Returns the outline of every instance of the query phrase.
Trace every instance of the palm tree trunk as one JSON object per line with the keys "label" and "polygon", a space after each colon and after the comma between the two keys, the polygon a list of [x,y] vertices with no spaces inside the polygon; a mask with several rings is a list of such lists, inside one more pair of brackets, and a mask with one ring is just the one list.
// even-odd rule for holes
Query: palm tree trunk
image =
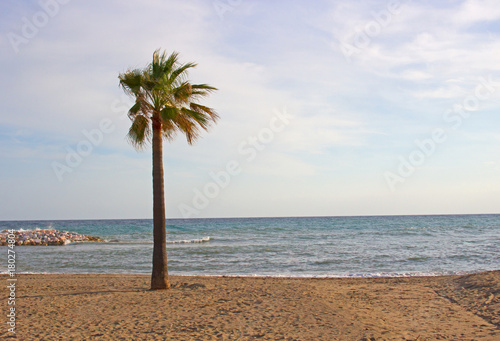
{"label": "palm tree trunk", "polygon": [[163,173],[162,146],[163,139],[162,134],[162,124],[158,113],[154,113],[152,122],[153,132],[152,138],[153,164],[153,218],[154,222],[153,233],[154,242],[153,255],[153,267],[151,281],[151,290],[169,289],[170,285],[168,279],[166,246],[166,220],[164,194],[164,177]]}

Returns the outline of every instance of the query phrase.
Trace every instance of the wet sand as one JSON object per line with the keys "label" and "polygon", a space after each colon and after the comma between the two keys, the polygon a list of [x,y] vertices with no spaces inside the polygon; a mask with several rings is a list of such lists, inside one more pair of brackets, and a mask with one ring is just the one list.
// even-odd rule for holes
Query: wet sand
{"label": "wet sand", "polygon": [[[396,278],[328,278],[193,277],[171,276],[172,289],[168,291],[149,291],[149,276],[133,275],[18,275],[16,285],[16,338],[20,340],[326,340],[500,340],[500,270],[470,275],[458,276]],[[4,314],[0,339],[9,337],[7,318],[8,276],[2,274],[2,310]]]}

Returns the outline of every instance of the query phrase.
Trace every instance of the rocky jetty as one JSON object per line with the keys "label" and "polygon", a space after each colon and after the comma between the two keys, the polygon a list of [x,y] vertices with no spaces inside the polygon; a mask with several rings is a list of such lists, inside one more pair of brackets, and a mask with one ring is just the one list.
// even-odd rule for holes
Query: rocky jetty
{"label": "rocky jetty", "polygon": [[[76,242],[103,242],[103,240],[97,237],[91,236],[65,231],[60,231],[52,229],[38,229],[34,230],[14,230],[15,240],[15,245],[32,245],[37,246],[60,245],[65,245]],[[7,229],[0,232],[0,245],[4,246],[8,244],[7,240],[9,233]]]}

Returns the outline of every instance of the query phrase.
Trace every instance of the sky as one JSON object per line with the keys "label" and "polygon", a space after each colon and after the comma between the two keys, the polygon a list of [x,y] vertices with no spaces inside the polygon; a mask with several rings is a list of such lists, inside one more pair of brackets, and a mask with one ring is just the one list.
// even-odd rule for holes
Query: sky
{"label": "sky", "polygon": [[180,62],[197,62],[188,77],[194,83],[207,83],[220,89],[202,102],[218,111],[221,120],[190,147],[182,135],[164,146],[165,191],[167,218],[448,214],[500,213],[500,8],[496,0],[397,0],[393,1],[301,0],[143,0],[139,1],[25,0],[3,0],[0,4],[0,103],[0,220],[152,218],[151,148],[138,152],[125,139],[130,123],[126,114],[132,103],[119,87],[118,73],[147,66],[155,49],[180,52]]}

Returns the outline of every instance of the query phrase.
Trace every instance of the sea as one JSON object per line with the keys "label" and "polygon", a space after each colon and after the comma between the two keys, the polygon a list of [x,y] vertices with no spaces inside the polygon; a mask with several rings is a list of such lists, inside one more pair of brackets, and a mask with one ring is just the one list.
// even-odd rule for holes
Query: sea
{"label": "sea", "polygon": [[[463,274],[500,269],[500,215],[421,215],[417,216],[299,217],[259,218],[183,219],[167,219],[167,253],[169,274],[176,275],[232,276],[340,277],[423,276]],[[101,237],[105,243],[78,243],[62,246],[15,246],[17,273],[57,273],[150,274],[152,267],[153,233],[153,221],[149,219],[130,220],[80,220],[0,221],[0,230],[8,229],[29,230],[50,228]],[[1,246],[0,269],[4,274],[7,270],[7,246]]]}

